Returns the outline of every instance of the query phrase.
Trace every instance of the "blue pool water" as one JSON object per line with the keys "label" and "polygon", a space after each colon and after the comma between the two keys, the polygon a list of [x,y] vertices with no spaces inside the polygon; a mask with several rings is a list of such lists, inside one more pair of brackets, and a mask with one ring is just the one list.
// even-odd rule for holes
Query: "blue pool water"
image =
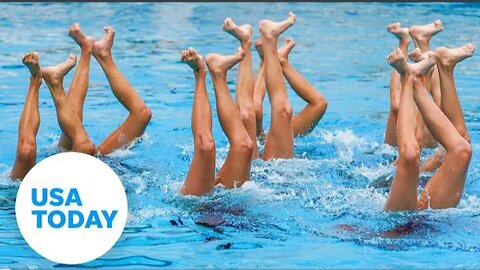
{"label": "blue pool water", "polygon": [[[396,156],[396,150],[382,143],[389,105],[388,85],[390,68],[385,61],[386,54],[396,47],[396,39],[385,31],[388,23],[399,21],[406,25],[427,23],[438,17],[444,21],[445,30],[433,39],[432,47],[443,45],[453,47],[469,42],[480,45],[480,5],[469,4],[303,3],[214,3],[143,3],[10,4],[3,3],[0,7],[0,172],[0,268],[48,268],[59,266],[43,259],[28,247],[18,231],[14,215],[15,195],[19,185],[6,178],[14,159],[18,122],[28,84],[28,71],[20,64],[23,52],[38,50],[43,66],[62,62],[70,52],[79,53],[79,48],[66,34],[69,25],[77,20],[87,33],[100,37],[103,25],[110,24],[116,28],[115,58],[120,68],[153,110],[154,117],[142,141],[131,148],[103,158],[120,176],[126,188],[129,201],[129,216],[126,229],[119,242],[104,257],[83,266],[138,268],[156,267],[287,268],[325,267],[332,268],[412,267],[419,268],[480,268],[480,185],[478,181],[480,174],[480,64],[478,55],[460,64],[456,71],[456,80],[474,150],[464,194],[458,207],[453,209],[391,214],[382,212],[387,190],[371,186],[378,177],[392,171],[388,164]],[[235,191],[219,188],[210,196],[199,198],[178,196],[178,191],[188,170],[193,151],[190,127],[190,116],[193,94],[193,77],[189,68],[178,61],[179,51],[194,45],[200,53],[232,53],[239,43],[221,30],[224,17],[231,16],[238,23],[254,24],[254,36],[258,38],[257,21],[266,17],[279,20],[292,10],[297,14],[298,22],[284,35],[294,37],[297,44],[290,57],[292,64],[327,97],[329,104],[327,114],[311,135],[295,140],[295,160],[270,162],[254,161],[251,181]],[[126,117],[127,113],[111,93],[107,80],[96,62],[92,59],[90,88],[85,103],[85,127],[97,144]],[[43,84],[40,96],[41,126],[38,135],[38,161],[56,152],[55,145],[59,137],[59,129],[49,91]],[[218,147],[218,167],[222,163],[228,148],[216,116],[212,83],[207,81],[214,117],[213,131]],[[196,225],[195,221],[206,217],[221,219],[223,223],[214,228]],[[410,233],[400,237],[388,236],[382,232],[403,224]],[[297,112],[305,105],[290,89],[292,105]],[[230,88],[234,89],[236,74],[236,68],[228,76]],[[253,69],[257,70],[259,59],[255,53]],[[342,228],[356,226],[357,233]],[[68,74],[66,84],[70,82],[72,74]]]}

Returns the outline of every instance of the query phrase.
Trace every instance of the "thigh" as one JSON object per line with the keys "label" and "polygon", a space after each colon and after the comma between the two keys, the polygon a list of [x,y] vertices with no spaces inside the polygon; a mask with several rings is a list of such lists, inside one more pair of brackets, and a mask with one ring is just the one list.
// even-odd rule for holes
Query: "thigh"
{"label": "thigh", "polygon": [[133,140],[143,135],[146,128],[146,125],[130,114],[123,123],[108,136],[97,148],[95,152],[102,155],[106,155],[118,149],[128,146]]}
{"label": "thigh", "polygon": [[454,207],[458,204],[462,195],[464,189],[466,173],[469,162],[462,161],[454,156],[447,153],[442,164],[436,173],[429,180],[419,198],[419,208],[422,209],[431,208],[438,209]]}
{"label": "thigh", "polygon": [[225,187],[230,188],[240,187],[246,181],[250,180],[251,162],[251,154],[247,155],[234,150],[230,150],[224,163],[218,173],[217,177],[217,181],[225,186]]}

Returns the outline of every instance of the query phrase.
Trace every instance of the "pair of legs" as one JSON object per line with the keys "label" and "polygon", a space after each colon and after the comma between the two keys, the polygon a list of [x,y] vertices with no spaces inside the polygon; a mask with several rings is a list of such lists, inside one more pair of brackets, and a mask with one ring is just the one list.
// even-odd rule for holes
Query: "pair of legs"
{"label": "pair of legs", "polygon": [[[151,118],[151,112],[148,107],[130,84],[118,69],[113,59],[111,51],[113,44],[115,33],[114,29],[109,26],[104,27],[105,33],[101,40],[97,41],[91,36],[86,36],[81,30],[79,24],[75,23],[69,28],[69,35],[81,48],[81,55],[79,63],[66,98],[79,121],[80,121],[80,126],[83,119],[83,106],[89,83],[89,72],[91,55],[93,55],[102,68],[108,80],[113,93],[126,109],[130,112],[126,120],[99,145],[90,152],[102,155],[108,154],[115,150],[126,146],[133,140],[141,136],[145,129]],[[59,143],[60,147],[66,150],[76,151],[75,146],[69,138],[72,137],[67,134],[69,131],[62,128],[63,133]],[[67,62],[52,68],[50,72],[63,80],[63,76],[69,71],[64,68],[68,66],[68,59]],[[53,97],[53,89],[47,81]],[[61,95],[65,96],[62,84]],[[78,122],[76,119],[69,122]],[[57,107],[57,115],[59,111]],[[79,133],[74,131],[75,134]]]}
{"label": "pair of legs", "polygon": [[[81,57],[67,96],[63,87],[63,78],[76,64],[76,56],[71,54],[65,62],[55,66],[41,69],[38,60],[38,53],[27,54],[23,60],[32,74],[29,92],[19,125],[19,135],[16,160],[11,175],[12,179],[22,179],[35,164],[36,158],[36,148],[35,139],[39,124],[38,101],[38,91],[43,77],[50,91],[56,107],[58,123],[62,131],[62,136],[59,143],[60,148],[70,151],[82,152],[88,154],[107,154],[119,148],[126,146],[134,139],[142,135],[151,117],[151,113],[149,109],[133,88],[123,76],[115,65],[111,52],[114,38],[114,30],[110,27],[105,27],[105,35],[101,40],[96,42],[94,38],[85,35],[81,30],[79,24],[75,23],[69,28],[69,35],[81,48]],[[111,134],[96,148],[82,125],[83,115],[83,106],[89,83],[89,66],[92,53],[97,60],[106,74],[113,92],[118,99],[130,113],[124,123]]]}
{"label": "pair of legs", "polygon": [[[90,61],[92,54],[100,65],[108,80],[112,91],[121,104],[130,112],[125,121],[115,130],[99,145],[95,148],[95,153],[99,155],[106,155],[117,149],[125,147],[133,140],[141,136],[144,132],[148,123],[151,119],[151,111],[142,99],[128,81],[119,70],[114,61],[111,51],[113,44],[115,33],[114,29],[109,26],[104,27],[105,33],[101,40],[97,41],[92,37],[87,37],[81,30],[78,24],[73,24],[70,29],[69,34],[77,43],[81,48],[81,58],[68,93],[68,97],[78,118],[82,121],[83,117],[83,106],[89,83],[89,71]],[[67,150],[71,150],[71,142],[65,138],[65,131],[58,145]]]}
{"label": "pair of legs", "polygon": [[245,52],[240,48],[235,55],[225,56],[214,54],[206,55],[206,60],[215,89],[217,111],[221,126],[229,141],[230,145],[226,160],[216,176],[215,172],[216,152],[214,139],[212,133],[212,114],[205,83],[205,79],[207,71],[202,57],[192,48],[182,52],[181,60],[189,65],[194,70],[195,82],[194,99],[192,111],[191,122],[194,141],[194,153],[190,169],[181,191],[185,195],[202,195],[211,191],[216,184],[220,183],[229,188],[240,186],[250,179],[250,172],[252,156],[254,149],[254,145],[246,128],[244,120],[241,115],[239,107],[235,105],[229,91],[226,79],[227,71],[236,64],[245,58]]}
{"label": "pair of legs", "polygon": [[[420,53],[427,53],[430,49],[430,41],[432,37],[443,30],[442,22],[436,19],[434,22],[426,25],[416,25],[409,28],[402,28],[399,22],[388,25],[387,30],[395,36],[399,41],[399,47],[405,57],[410,56],[408,53],[408,48],[411,36],[414,41],[416,47]],[[384,142],[392,146],[396,146],[397,123],[401,89],[401,84],[400,75],[396,70],[392,70],[390,82],[390,108],[385,135]],[[437,143],[433,140],[429,130],[425,126],[417,109],[418,126],[416,135],[421,146],[430,147],[435,147]],[[440,105],[440,95],[438,73],[437,69],[435,68],[426,75],[426,87],[433,97],[437,105]]]}
{"label": "pair of legs", "polygon": [[[251,119],[242,116],[242,109],[251,105],[251,94],[249,72],[250,67],[244,67],[239,70],[239,80],[243,80],[236,92],[237,105],[235,105],[228,89],[226,75],[228,70],[247,56],[241,47],[235,55],[225,56],[214,54],[208,54],[205,59],[214,85],[215,91],[217,110],[220,123],[230,143],[230,147],[226,160],[215,177],[215,145],[212,133],[212,115],[205,84],[206,69],[202,57],[192,48],[182,52],[181,60],[189,65],[194,71],[195,81],[194,101],[192,111],[192,130],[194,138],[194,153],[189,172],[180,193],[186,195],[202,195],[211,191],[216,184],[220,183],[229,188],[238,187],[250,179],[251,162],[255,147],[253,142],[256,136],[255,126],[251,129],[255,131],[253,139],[246,127],[251,127]],[[266,81],[272,104],[272,109],[278,117],[272,125],[273,132],[269,133],[263,158],[267,159],[276,158],[293,158],[293,134],[291,120],[291,109],[286,92],[282,77],[276,44],[279,35],[294,23],[295,15],[291,12],[288,18],[281,22],[275,22],[264,20],[260,22],[260,32],[267,45],[266,56],[266,65],[272,68],[266,75]],[[225,22],[224,29],[239,39],[243,45],[250,45],[242,35],[248,32],[251,39],[251,28],[247,25],[237,27],[228,17]]]}
{"label": "pair of legs", "polygon": [[[453,75],[454,68],[457,63],[473,55],[474,45],[466,45],[456,49],[438,48],[434,53],[430,53],[426,58],[415,64],[408,64],[402,51],[398,48],[388,56],[388,62],[401,74],[401,92],[397,128],[398,132],[397,143],[399,150],[399,157],[397,169],[388,197],[385,207],[386,211],[396,211],[432,208],[445,208],[457,206],[463,192],[466,174],[471,158],[471,145],[463,136],[466,132],[462,109],[457,96]],[[427,126],[437,140],[446,150],[445,158],[439,169],[429,180],[419,198],[417,190],[419,173],[420,146],[415,136],[417,125],[415,114],[415,104],[416,104]],[[435,63],[437,63],[443,100],[445,101],[441,110],[430,97],[425,86],[426,74]]]}
{"label": "pair of legs", "polygon": [[[301,136],[310,133],[321,119],[325,113],[327,108],[327,103],[326,98],[311,85],[289,62],[288,57],[295,44],[293,38],[287,38],[283,47],[278,50],[279,59],[283,75],[287,80],[289,84],[292,88],[307,104],[301,112],[293,116],[292,121],[292,125],[294,136]],[[260,38],[255,45],[261,59],[261,61],[255,84],[254,100],[257,132],[257,136],[262,137],[266,136],[263,127],[263,104],[266,92],[265,77],[265,63],[263,55],[263,43]]]}
{"label": "pair of legs", "polygon": [[76,57],[72,54],[66,62],[55,67],[49,67],[42,70],[40,67],[38,53],[34,52],[25,55],[22,62],[28,67],[31,74],[29,89],[22,114],[19,123],[19,130],[16,157],[10,177],[13,179],[23,179],[28,172],[36,163],[36,137],[40,122],[40,118],[38,106],[38,92],[43,78],[46,82],[49,88],[53,98],[57,112],[57,118],[60,126],[66,137],[71,143],[72,151],[82,152],[89,154],[93,154],[94,150],[93,144],[74,111],[63,89],[63,77],[76,64]]}

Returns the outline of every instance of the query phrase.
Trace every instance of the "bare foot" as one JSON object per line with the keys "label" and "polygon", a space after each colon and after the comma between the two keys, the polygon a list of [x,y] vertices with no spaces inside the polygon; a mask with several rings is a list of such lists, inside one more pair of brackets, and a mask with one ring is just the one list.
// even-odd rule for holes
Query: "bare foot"
{"label": "bare foot", "polygon": [[66,74],[76,65],[76,57],[74,54],[70,54],[68,59],[64,62],[57,65],[48,67],[42,69],[42,75],[47,84],[48,85],[54,88],[57,87],[63,86],[63,79]]}
{"label": "bare foot", "polygon": [[263,59],[263,42],[261,38],[258,38],[255,42],[255,49],[256,49],[258,54],[262,61]]}
{"label": "bare foot", "polygon": [[437,57],[435,53],[431,52],[428,53],[426,58],[417,63],[413,64],[408,64],[405,57],[402,52],[399,48],[397,48],[387,56],[387,60],[389,64],[397,70],[400,74],[415,75],[420,76],[426,74],[430,69],[437,61]]}
{"label": "bare foot", "polygon": [[416,48],[408,54],[408,56],[411,61],[418,62],[428,57],[428,53],[422,53],[420,49],[418,48]]}
{"label": "bare foot", "polygon": [[242,60],[245,56],[245,52],[240,48],[239,47],[237,51],[235,54],[231,55],[225,56],[218,54],[208,54],[205,59],[208,67],[211,73],[218,74],[226,74],[227,71],[236,64]]}
{"label": "bare foot", "polygon": [[248,43],[252,42],[251,41],[252,33],[252,28],[250,24],[246,24],[239,26],[236,25],[233,20],[229,17],[227,17],[224,22],[223,28],[223,32],[224,31],[230,34],[236,38],[243,43],[247,42]]}
{"label": "bare foot", "polygon": [[206,69],[203,61],[203,57],[197,53],[197,52],[194,48],[190,48],[187,50],[182,51],[181,56],[181,61],[184,63],[188,64],[194,71],[195,72],[201,72],[205,73]]}
{"label": "bare foot", "polygon": [[462,61],[463,60],[472,56],[476,47],[472,44],[466,44],[462,46],[457,48],[452,48],[440,47],[435,50],[436,53],[438,57],[439,66],[448,67],[454,67],[457,63]]}
{"label": "bare foot", "polygon": [[288,62],[288,58],[289,54],[294,47],[295,45],[293,38],[289,37],[290,38],[286,38],[285,41],[284,45],[279,49],[278,48],[278,52],[279,58],[281,63]]}
{"label": "bare foot", "polygon": [[278,22],[274,22],[270,20],[261,20],[259,23],[259,29],[261,33],[263,38],[270,39],[277,39],[280,34],[281,34],[296,22],[296,15],[292,12],[290,12],[288,16],[284,21]]}
{"label": "bare foot", "polygon": [[410,34],[412,37],[416,46],[419,47],[423,51],[428,49],[430,40],[432,37],[443,30],[443,25],[441,19],[437,19],[432,23],[424,25],[417,25],[410,27]]}
{"label": "bare foot", "polygon": [[81,29],[79,23],[74,23],[70,26],[68,35],[83,49],[89,50],[92,51],[95,43],[95,38],[92,36],[86,36]]}
{"label": "bare foot", "polygon": [[25,54],[22,59],[22,63],[28,68],[32,77],[39,78],[41,79],[42,73],[42,71],[39,64],[39,57],[37,52],[36,51],[34,52]]}
{"label": "bare foot", "polygon": [[98,59],[99,58],[105,58],[111,56],[111,47],[112,49],[115,34],[115,30],[110,26],[105,26],[104,29],[105,33],[103,37],[98,41],[94,42],[93,53],[94,57]]}
{"label": "bare foot", "polygon": [[391,33],[400,40],[409,42],[409,38],[410,32],[408,28],[402,28],[400,23],[398,22],[390,24],[387,27],[387,31]]}

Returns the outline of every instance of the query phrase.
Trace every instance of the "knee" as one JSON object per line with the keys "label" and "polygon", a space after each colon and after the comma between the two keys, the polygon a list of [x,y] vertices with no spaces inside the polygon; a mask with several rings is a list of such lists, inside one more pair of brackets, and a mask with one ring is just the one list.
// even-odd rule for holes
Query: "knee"
{"label": "knee", "polygon": [[240,115],[241,119],[244,123],[246,122],[255,121],[255,114],[256,116],[255,109],[252,107],[248,107],[250,108],[240,108]]}
{"label": "knee", "polygon": [[248,135],[240,139],[237,139],[231,142],[230,149],[240,154],[247,156],[252,156],[254,149],[254,145],[252,141]]}
{"label": "knee", "polygon": [[398,114],[399,110],[399,100],[393,100],[392,102],[391,100],[390,107],[390,111],[395,114]]}
{"label": "knee", "polygon": [[135,113],[140,122],[147,124],[149,123],[152,117],[152,113],[149,107],[145,104],[143,106],[138,109]]}
{"label": "knee", "polygon": [[87,154],[92,155],[95,153],[95,146],[91,140],[90,140],[83,142],[77,145],[79,146],[75,147],[76,151],[79,152]]}
{"label": "knee", "polygon": [[400,158],[401,161],[410,164],[418,164],[420,159],[420,148],[417,142],[415,141],[416,142],[406,143],[404,144],[399,146],[399,150]]}
{"label": "knee", "polygon": [[321,96],[315,100],[312,104],[312,105],[317,113],[318,114],[322,114],[326,111],[328,104],[326,98],[322,96]]}
{"label": "knee", "polygon": [[216,154],[215,153],[215,142],[213,136],[209,135],[197,135],[194,140],[195,150],[204,155],[208,155],[208,156]]}
{"label": "knee", "polygon": [[291,106],[289,101],[287,100],[276,109],[275,114],[278,117],[285,120],[291,121],[293,115],[293,111],[292,106]]}
{"label": "knee", "polygon": [[461,140],[455,145],[454,152],[457,161],[458,160],[464,162],[469,162],[471,158],[472,154],[472,148],[470,143],[469,142],[465,140]]}
{"label": "knee", "polygon": [[36,146],[34,142],[23,142],[19,144],[17,148],[17,159],[25,161],[33,159],[36,157]]}

